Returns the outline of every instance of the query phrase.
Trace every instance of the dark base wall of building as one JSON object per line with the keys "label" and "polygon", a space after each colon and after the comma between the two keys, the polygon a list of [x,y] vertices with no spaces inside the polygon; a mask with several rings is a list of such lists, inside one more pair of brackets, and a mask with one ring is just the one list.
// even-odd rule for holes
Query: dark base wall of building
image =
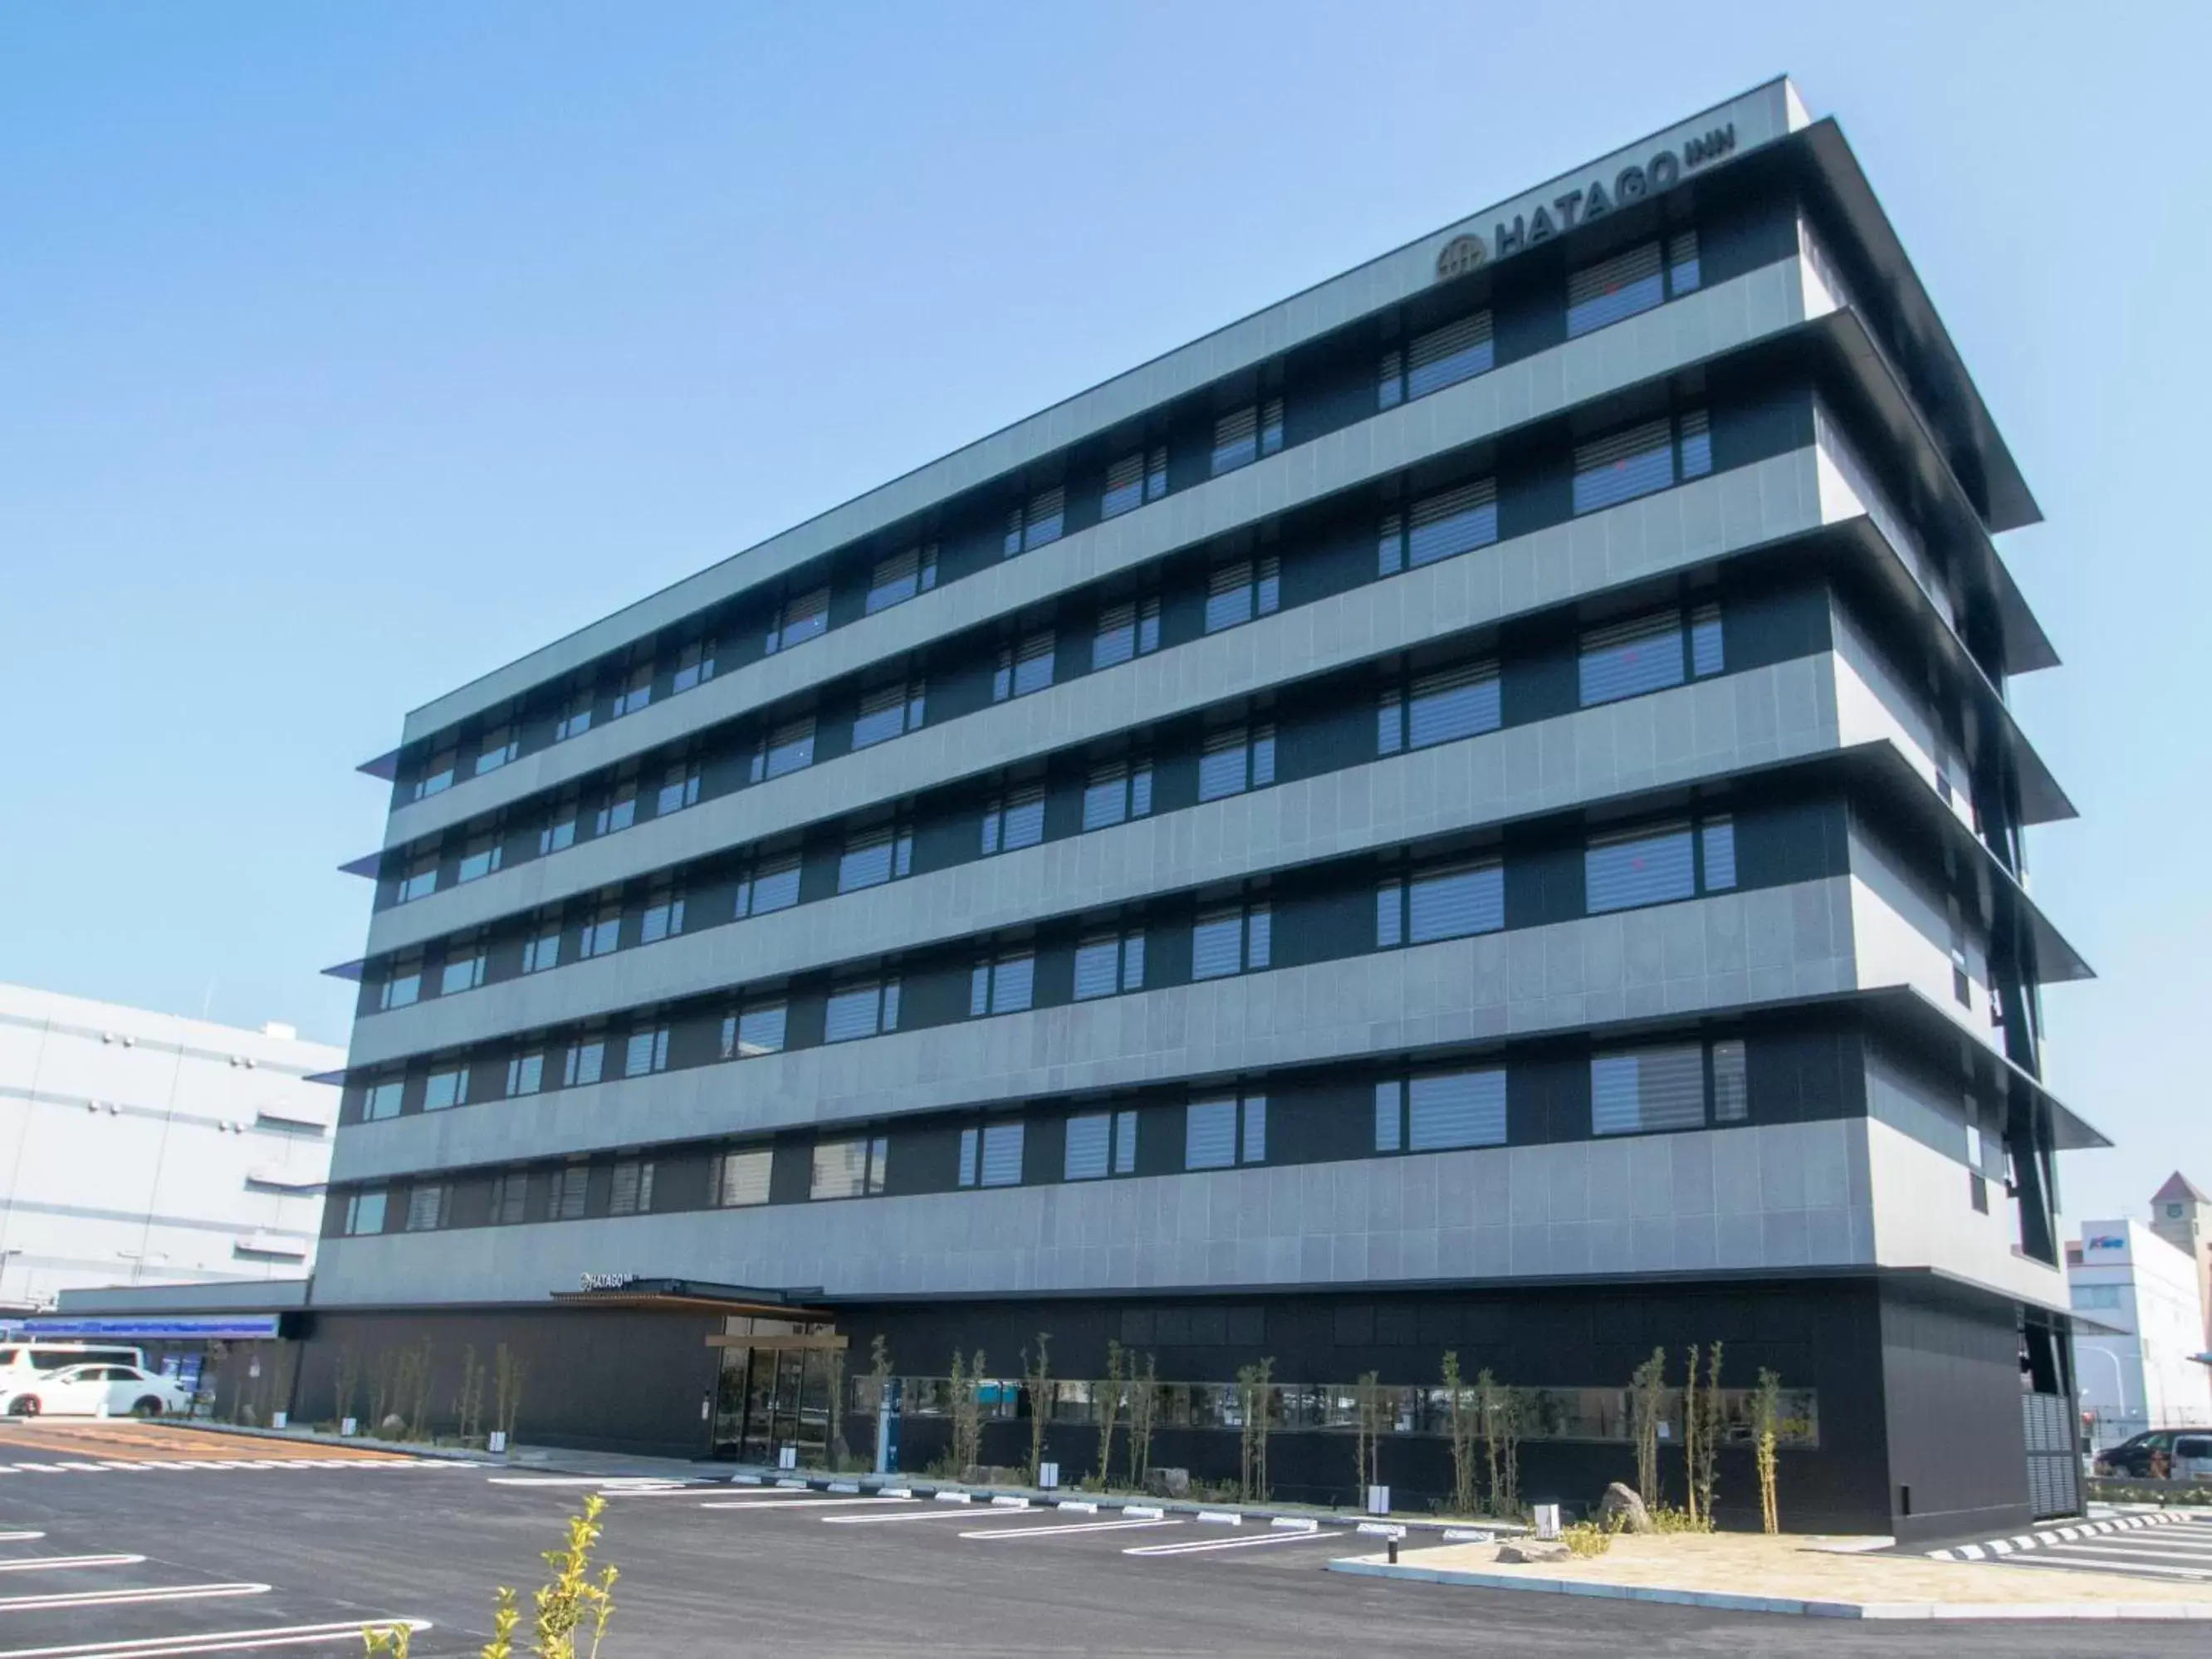
{"label": "dark base wall of building", "polygon": [[[1454,1351],[1466,1378],[1487,1367],[1503,1385],[1620,1389],[1656,1346],[1666,1350],[1668,1382],[1680,1384],[1689,1345],[1722,1345],[1723,1388],[1750,1388],[1770,1368],[1787,1388],[1817,1391],[1818,1447],[1783,1450],[1778,1486],[1783,1524],[1793,1530],[1893,1533],[1905,1541],[2022,1529],[2030,1523],[2015,1311],[1996,1298],[1871,1279],[1736,1285],[1242,1297],[847,1304],[834,1309],[856,1375],[880,1335],[896,1375],[940,1378],[981,1351],[984,1376],[1015,1379],[1042,1332],[1050,1335],[1051,1375],[1061,1381],[1104,1378],[1111,1340],[1139,1368],[1149,1355],[1161,1382],[1233,1382],[1239,1367],[1271,1358],[1276,1382],[1350,1385],[1371,1370],[1385,1386],[1440,1386],[1443,1355]],[[711,1315],[567,1307],[315,1315],[301,1361],[294,1411],[301,1421],[335,1417],[335,1370],[349,1348],[362,1370],[356,1411],[364,1417],[378,1357],[428,1342],[433,1422],[450,1427],[466,1348],[487,1367],[501,1343],[525,1366],[518,1437],[534,1443],[688,1457],[710,1455],[709,1401],[720,1360],[705,1340],[721,1322]],[[1523,1498],[1593,1504],[1608,1481],[1635,1478],[1630,1443],[1527,1439],[1521,1449]],[[1278,1498],[1343,1502],[1354,1498],[1354,1437],[1348,1431],[1278,1430],[1269,1438],[1270,1488]],[[1379,1468],[1401,1510],[1435,1507],[1453,1487],[1446,1437],[1384,1432]],[[1237,1479],[1238,1431],[1159,1426],[1149,1460],[1213,1482]],[[1723,1526],[1757,1527],[1758,1496],[1751,1449],[1729,1445],[1719,1453],[1717,1512]],[[1097,1469],[1097,1432],[1088,1424],[1053,1423],[1046,1446],[1069,1485]],[[919,1472],[950,1454],[950,1422],[909,1411],[902,1419],[902,1467]],[[1011,1467],[1027,1462],[1030,1428],[1026,1418],[986,1420],[982,1460]],[[1662,1453],[1663,1497],[1680,1504],[1686,1480],[1679,1450]],[[872,1445],[872,1424],[855,1413],[845,1436],[857,1453]],[[1127,1436],[1117,1436],[1116,1478],[1127,1480]]]}

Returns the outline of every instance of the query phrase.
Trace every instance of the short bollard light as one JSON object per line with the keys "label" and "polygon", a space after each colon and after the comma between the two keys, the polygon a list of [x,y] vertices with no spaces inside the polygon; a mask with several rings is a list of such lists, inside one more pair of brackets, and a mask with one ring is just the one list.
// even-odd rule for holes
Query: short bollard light
{"label": "short bollard light", "polygon": [[1387,1541],[1388,1561],[1391,1565],[1398,1565],[1400,1540],[1394,1534]]}

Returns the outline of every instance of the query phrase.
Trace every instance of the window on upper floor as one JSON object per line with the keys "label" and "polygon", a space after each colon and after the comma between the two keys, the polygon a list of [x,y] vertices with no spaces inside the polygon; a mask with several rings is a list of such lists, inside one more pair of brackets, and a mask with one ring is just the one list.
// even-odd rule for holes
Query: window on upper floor
{"label": "window on upper floor", "polygon": [[678,653],[672,679],[672,693],[680,693],[693,689],[712,679],[716,672],[718,642],[711,637],[691,641],[684,646]]}
{"label": "window on upper floor", "polygon": [[1041,783],[1014,789],[988,802],[981,818],[981,850],[985,857],[1037,844],[1043,839],[1045,792]]}
{"label": "window on upper floor", "polygon": [[1568,280],[1566,334],[1571,340],[1660,305],[1667,297],[1680,297],[1700,286],[1701,274],[1696,231],[1681,232],[1664,244],[1656,238],[1571,272]]}
{"label": "window on upper floor", "polygon": [[2075,1309],[2087,1310],[2122,1311],[2125,1306],[2122,1286],[2116,1285],[2091,1285],[2076,1283],[2069,1285],[2069,1303]]}
{"label": "window on upper floor", "polygon": [[671,881],[657,884],[650,891],[642,918],[640,943],[649,944],[679,935],[684,932],[687,902],[681,885]]}
{"label": "window on upper floor", "polygon": [[1409,398],[1415,398],[1490,371],[1495,362],[1492,312],[1486,309],[1414,337],[1402,349],[1385,352],[1379,365],[1377,408],[1387,410]]}
{"label": "window on upper floor", "polygon": [[544,1057],[543,1051],[534,1050],[510,1056],[507,1066],[505,1093],[509,1097],[522,1097],[539,1093],[543,1087]]}
{"label": "window on upper floor", "polygon": [[366,1089],[363,1098],[362,1116],[363,1121],[379,1121],[398,1116],[402,1108],[404,1082],[397,1077],[373,1083]]}
{"label": "window on upper floor", "polygon": [[897,1029],[901,985],[896,978],[855,981],[833,989],[829,997],[825,1018],[825,1042],[837,1042],[894,1031]]}
{"label": "window on upper floor", "polygon": [[1604,1135],[1700,1128],[1708,1123],[1709,1099],[1712,1122],[1741,1122],[1749,1117],[1743,1043],[1738,1040],[1706,1044],[1694,1043],[1655,1046],[1593,1055],[1590,1063],[1593,1134]]}
{"label": "window on upper floor", "polygon": [[1660,417],[1577,447],[1573,454],[1572,511],[1579,514],[1613,507],[1711,472],[1711,442],[1706,412],[1695,410],[1676,417]]}
{"label": "window on upper floor", "polygon": [[889,1143],[888,1138],[878,1136],[818,1142],[813,1149],[809,1197],[812,1200],[834,1200],[880,1194],[885,1188]]}
{"label": "window on upper floor", "polygon": [[716,1157],[710,1169],[710,1193],[716,1207],[743,1207],[763,1205],[769,1202],[772,1152],[767,1148],[724,1152]]}
{"label": "window on upper floor", "polygon": [[349,1195],[346,1200],[343,1221],[343,1231],[346,1236],[354,1237],[380,1234],[385,1231],[388,1196],[382,1188],[360,1190]]}
{"label": "window on upper floor", "polygon": [[625,678],[611,702],[611,718],[619,718],[638,712],[649,706],[653,697],[653,664],[647,661],[635,665]]}
{"label": "window on upper floor", "polygon": [[665,1024],[634,1030],[627,1036],[624,1046],[623,1073],[625,1078],[635,1078],[665,1071],[668,1063],[671,1028]]}
{"label": "window on upper floor", "polygon": [[655,1165],[651,1159],[627,1158],[617,1160],[611,1172],[609,1212],[615,1217],[652,1212]]}
{"label": "window on upper floor", "polygon": [[588,1164],[582,1160],[571,1160],[552,1173],[546,1188],[546,1220],[564,1221],[581,1219],[586,1215],[588,1190]]}
{"label": "window on upper floor", "polygon": [[1138,1114],[1132,1109],[1076,1114],[1066,1121],[1062,1179],[1071,1182],[1132,1174],[1135,1169]]}
{"label": "window on upper floor", "polygon": [[453,945],[440,972],[439,994],[445,996],[477,988],[484,983],[488,963],[486,951],[480,945]]}
{"label": "window on upper floor", "polygon": [[527,1212],[528,1179],[526,1172],[513,1171],[494,1177],[489,1195],[489,1219],[492,1225],[518,1225],[526,1219]]}
{"label": "window on upper floor", "polygon": [[877,562],[872,569],[864,605],[864,614],[872,615],[911,599],[936,586],[938,570],[938,550],[935,543],[918,546]]}
{"label": "window on upper floor", "polygon": [[1497,931],[1504,926],[1503,866],[1495,857],[1382,880],[1377,886],[1376,947],[1389,948],[1404,943],[1419,944]]}
{"label": "window on upper floor", "polygon": [[720,1030],[720,1058],[726,1060],[752,1058],[784,1050],[787,1030],[787,1006],[782,1000],[744,1003],[738,1012],[724,1016]]}
{"label": "window on upper floor", "polygon": [[1407,748],[1418,749],[1498,730],[1502,723],[1499,669],[1495,660],[1486,660],[1415,678],[1404,690],[1394,687],[1379,694],[1377,704],[1377,754],[1391,755]]}
{"label": "window on upper floor", "polygon": [[764,653],[772,654],[821,635],[827,629],[830,592],[827,584],[786,599],[774,614],[765,636]]}
{"label": "window on upper floor", "polygon": [[503,845],[496,832],[486,830],[471,836],[465,843],[457,869],[457,881],[461,884],[470,883],[497,872],[503,864]]}
{"label": "window on upper floor", "polygon": [[1065,527],[1065,490],[1058,486],[1036,493],[1024,505],[1011,510],[1002,549],[1004,556],[1012,556],[1059,539]]}
{"label": "window on upper floor", "polygon": [[1273,614],[1280,606],[1279,558],[1271,555],[1255,560],[1243,560],[1217,568],[1210,574],[1204,621],[1205,631],[1211,634],[1251,621],[1256,617]]}
{"label": "window on upper floor", "polygon": [[1124,931],[1099,933],[1085,936],[1078,945],[1074,959],[1073,996],[1079,1001],[1143,989],[1146,957],[1146,934],[1140,927]]}
{"label": "window on upper floor", "polygon": [[427,1112],[446,1109],[467,1103],[469,1073],[465,1065],[455,1065],[433,1070],[426,1075],[422,1109]]}
{"label": "window on upper floor", "polygon": [[[1594,915],[1687,899],[1705,891],[1723,890],[1735,885],[1735,848],[1732,817],[1714,813],[1695,826],[1685,819],[1592,837],[1585,853],[1586,911]],[[1698,877],[1701,863],[1705,879],[1701,888]]]}
{"label": "window on upper floor", "polygon": [[1201,1170],[1263,1164],[1266,1160],[1267,1101],[1264,1094],[1216,1097],[1192,1101],[1187,1107],[1185,1170]]}
{"label": "window on upper floor", "polygon": [[594,820],[594,836],[602,836],[624,830],[633,826],[636,820],[638,786],[634,778],[616,783],[596,810]]}
{"label": "window on upper floor", "polygon": [[1273,783],[1275,760],[1275,733],[1272,723],[1223,728],[1206,736],[1200,758],[1198,793],[1200,802],[1213,800]]}
{"label": "window on upper floor", "polygon": [[1101,520],[1115,517],[1165,495],[1167,453],[1164,446],[1131,453],[1109,465],[1101,505]]}
{"label": "window on upper floor", "polygon": [[735,915],[738,919],[770,914],[798,904],[802,862],[800,854],[792,853],[758,860],[748,876],[740,881],[735,902]]}
{"label": "window on upper floor", "polygon": [[435,850],[413,855],[403,866],[394,895],[394,903],[404,904],[435,892],[439,880],[439,859]]}
{"label": "window on upper floor", "polygon": [[1210,461],[1210,474],[1217,477],[1281,449],[1284,434],[1284,404],[1280,397],[1227,412],[1216,419]]}
{"label": "window on upper floor", "polygon": [[613,953],[619,946],[622,911],[618,897],[611,896],[602,901],[583,923],[579,934],[579,957],[586,960]]}
{"label": "window on upper floor", "polygon": [[450,1188],[442,1183],[416,1184],[410,1189],[404,1224],[404,1230],[410,1232],[436,1231],[447,1225]]}
{"label": "window on upper floor", "polygon": [[1004,954],[976,963],[971,973],[971,988],[969,1012],[971,1018],[1028,1011],[1033,1005],[1036,960],[1033,951],[1024,951]]}
{"label": "window on upper floor", "polygon": [[811,714],[774,726],[757,744],[750,763],[750,781],[756,784],[811,766],[814,755],[816,731],[815,719]]}
{"label": "window on upper floor", "polygon": [[1499,538],[1495,478],[1484,478],[1415,501],[1407,513],[1385,515],[1378,533],[1378,574],[1388,576],[1409,567],[1418,568],[1492,544]]}
{"label": "window on upper floor", "polygon": [[593,693],[586,687],[570,695],[556,715],[553,740],[558,743],[580,735],[591,728],[593,717]]}
{"label": "window on upper floor", "polygon": [[411,1006],[420,999],[422,983],[422,968],[419,959],[407,958],[391,964],[380,987],[379,1009],[386,1012]]}
{"label": "window on upper floor", "polygon": [[858,833],[849,838],[839,860],[837,891],[843,894],[884,884],[910,874],[913,845],[912,830],[886,828]]}
{"label": "window on upper floor", "polygon": [[579,823],[580,802],[573,795],[550,806],[539,830],[538,852],[541,856],[568,848],[574,844]]}
{"label": "window on upper floor", "polygon": [[456,779],[456,750],[449,746],[434,753],[423,764],[423,769],[414,787],[413,799],[421,800],[442,793],[452,787]]}
{"label": "window on upper floor", "polygon": [[666,817],[696,805],[700,799],[702,781],[702,768],[697,760],[673,763],[664,770],[655,795],[655,817]]}
{"label": "window on upper floor", "polygon": [[519,734],[514,723],[507,723],[488,728],[479,736],[477,753],[472,764],[472,775],[482,776],[497,769],[516,758],[519,752]]}
{"label": "window on upper floor", "polygon": [[522,957],[522,971],[525,975],[545,971],[559,965],[562,953],[562,930],[557,916],[545,918],[539,925],[538,930],[524,941]]}
{"label": "window on upper floor", "polygon": [[1083,800],[1082,830],[1087,833],[1151,814],[1153,780],[1152,763],[1146,759],[1106,762],[1091,769]]}
{"label": "window on upper floor", "polygon": [[1706,602],[1687,613],[1674,608],[1585,631],[1580,638],[1577,687],[1581,706],[1586,708],[1680,685],[1690,678],[1714,677],[1724,671],[1723,635],[1719,605]]}
{"label": "window on upper floor", "polygon": [[589,1086],[601,1082],[604,1073],[605,1056],[605,1041],[599,1036],[572,1042],[565,1050],[563,1066],[563,1087]]}
{"label": "window on upper floor", "polygon": [[881,687],[863,696],[853,727],[852,749],[862,749],[919,730],[925,721],[927,682],[917,679]]}
{"label": "window on upper floor", "polygon": [[1115,665],[1159,649],[1161,602],[1157,594],[1110,606],[1100,613],[1092,645],[1092,669],[1096,671]]}
{"label": "window on upper floor", "polygon": [[1040,629],[1024,636],[1016,645],[1001,647],[994,677],[993,701],[1000,702],[1043,690],[1054,684],[1056,638],[1052,629]]}
{"label": "window on upper floor", "polygon": [[1507,1139],[1506,1072],[1501,1067],[1423,1073],[1379,1081],[1375,1087],[1375,1149],[1377,1153],[1416,1152],[1466,1147],[1504,1146]]}
{"label": "window on upper floor", "polygon": [[1265,902],[1218,908],[1201,913],[1193,927],[1191,974],[1194,981],[1231,975],[1268,968],[1272,958],[1272,910]]}
{"label": "window on upper floor", "polygon": [[994,1122],[962,1130],[958,1186],[963,1188],[1015,1186],[1021,1183],[1024,1158],[1024,1126],[1020,1120]]}

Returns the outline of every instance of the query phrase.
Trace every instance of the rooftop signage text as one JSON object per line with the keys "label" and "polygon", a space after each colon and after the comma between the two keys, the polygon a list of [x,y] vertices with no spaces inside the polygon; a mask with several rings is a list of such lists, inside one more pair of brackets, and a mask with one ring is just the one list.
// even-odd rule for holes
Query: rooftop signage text
{"label": "rooftop signage text", "polygon": [[1444,281],[1472,272],[1495,259],[1506,258],[1655,192],[1670,189],[1685,174],[1731,153],[1736,145],[1733,122],[1686,140],[1679,149],[1661,149],[1642,164],[1631,163],[1617,171],[1609,187],[1604,179],[1594,179],[1583,187],[1567,191],[1548,205],[1539,204],[1531,213],[1498,222],[1492,240],[1471,233],[1455,237],[1438,252],[1436,279]]}
{"label": "rooftop signage text", "polygon": [[617,1291],[627,1288],[637,1282],[637,1274],[629,1272],[586,1272],[580,1275],[580,1290],[586,1291]]}

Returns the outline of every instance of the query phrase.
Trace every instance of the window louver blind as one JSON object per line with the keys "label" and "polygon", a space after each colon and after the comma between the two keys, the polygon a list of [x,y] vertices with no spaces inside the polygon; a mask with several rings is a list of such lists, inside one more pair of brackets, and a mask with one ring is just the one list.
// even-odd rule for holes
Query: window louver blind
{"label": "window louver blind", "polygon": [[1685,412],[1680,418],[1680,476],[1684,480],[1708,475],[1712,468],[1709,418],[1705,410]]}
{"label": "window louver blind", "polygon": [[837,890],[842,894],[885,883],[891,879],[893,841],[892,831],[886,830],[865,836],[850,843],[840,859]]}
{"label": "window louver blind", "polygon": [[1003,813],[1000,847],[1009,852],[1042,842],[1044,815],[1044,792],[1042,785],[1032,785],[1012,793],[1006,798]]}
{"label": "window louver blind", "polygon": [[1670,293],[1678,296],[1694,291],[1701,286],[1701,269],[1698,234],[1694,228],[1677,234],[1670,239],[1668,248]]}
{"label": "window louver blind", "polygon": [[770,733],[766,748],[764,772],[766,777],[776,777],[810,765],[813,757],[815,723],[811,715],[777,727]]}
{"label": "window louver blind", "polygon": [[1024,1126],[1018,1121],[988,1125],[984,1129],[981,1163],[981,1184],[986,1187],[1013,1186],[1020,1183],[1023,1161]]}
{"label": "window louver blind", "polygon": [[1710,893],[1735,888],[1737,883],[1734,824],[1730,815],[1716,815],[1705,818],[1700,828],[1705,890]]}
{"label": "window louver blind", "polygon": [[1498,523],[1495,479],[1486,478],[1413,504],[1407,553],[1411,566],[1418,567],[1492,544],[1498,539]]}
{"label": "window louver blind", "polygon": [[1243,1130],[1241,1160],[1247,1164],[1261,1164],[1266,1158],[1267,1101],[1265,1096],[1245,1096],[1243,1104]]}
{"label": "window louver blind", "polygon": [[1243,917],[1242,910],[1213,913],[1199,918],[1194,926],[1192,978],[1198,980],[1239,974],[1243,967]]}
{"label": "window louver blind", "polygon": [[1410,747],[1418,748],[1498,730],[1502,721],[1499,671],[1495,661],[1486,661],[1416,679],[1412,689],[1408,721]]}
{"label": "window louver blind", "polygon": [[1671,422],[1663,417],[1576,447],[1571,505],[1576,514],[1598,510],[1671,487],[1674,480]]}
{"label": "window louver blind", "polygon": [[1724,640],[1720,606],[1716,602],[1698,605],[1692,613],[1691,628],[1692,667],[1693,674],[1700,678],[1724,672]]}
{"label": "window louver blind", "polygon": [[994,1015],[1027,1011],[1033,1004],[1035,956],[1025,954],[1000,959],[992,969],[991,1011]]}
{"label": "window louver blind", "polygon": [[1026,636],[1020,643],[1015,660],[1012,685],[1013,696],[1020,696],[1047,688],[1053,683],[1055,637],[1049,630],[1042,630]]}
{"label": "window louver blind", "polygon": [[1253,614],[1253,564],[1248,560],[1219,568],[1210,574],[1204,626],[1209,634],[1251,620]]}
{"label": "window louver blind", "polygon": [[1586,708],[1683,684],[1685,676],[1680,612],[1667,611],[1585,632],[1581,640],[1578,669],[1580,702]]}
{"label": "window louver blind", "polygon": [[1692,1044],[1593,1057],[1591,1063],[1593,1133],[1599,1135],[1700,1127],[1704,1122],[1704,1058],[1701,1046]]}
{"label": "window louver blind", "polygon": [[1258,410],[1256,405],[1249,405],[1218,417],[1215,426],[1210,471],[1216,476],[1255,459],[1258,453]]}
{"label": "window louver blind", "polygon": [[832,1042],[873,1036],[878,1029],[881,1000],[881,986],[873,981],[836,990],[829,998],[825,1020],[825,1041]]}
{"label": "window louver blind", "polygon": [[1101,507],[1101,518],[1109,518],[1139,507],[1144,501],[1145,456],[1141,451],[1120,459],[1109,466]]}
{"label": "window louver blind", "polygon": [[1206,741],[1200,768],[1199,799],[1204,802],[1242,792],[1247,786],[1248,767],[1248,735],[1244,727],[1234,727],[1212,734]]}
{"label": "window louver blind", "polygon": [[1121,823],[1129,817],[1128,769],[1125,763],[1117,763],[1094,769],[1084,793],[1082,827],[1085,833]]}
{"label": "window louver blind", "polygon": [[752,882],[750,914],[759,915],[789,908],[798,902],[801,860],[793,854],[759,866]]}
{"label": "window louver blind", "polygon": [[853,747],[858,750],[904,734],[909,689],[901,684],[885,687],[864,696],[853,729]]}
{"label": "window louver blind", "polygon": [[1663,298],[1660,244],[1654,240],[1570,274],[1568,288],[1567,337],[1573,339],[1662,303]]}
{"label": "window louver blind", "polygon": [[1185,1169],[1193,1170],[1232,1167],[1236,1162],[1237,1136],[1237,1100],[1231,1098],[1190,1103],[1187,1109]]}
{"label": "window louver blind", "polygon": [[1403,360],[1401,352],[1394,350],[1382,355],[1378,367],[1377,386],[1377,410],[1388,410],[1396,406],[1404,400]]}
{"label": "window louver blind", "polygon": [[1112,1118],[1109,1113],[1077,1115],[1066,1120],[1063,1178],[1069,1181],[1104,1178],[1109,1172]]}
{"label": "window louver blind", "polygon": [[1376,1084],[1374,1091],[1375,1150],[1378,1152],[1395,1152],[1400,1151],[1401,1143],[1402,1085],[1395,1079]]}
{"label": "window louver blind", "polygon": [[1505,1144],[1506,1137],[1506,1074],[1501,1068],[1417,1077],[1410,1082],[1407,1146],[1409,1152]]}
{"label": "window louver blind", "polygon": [[1691,830],[1686,823],[1593,842],[1585,854],[1586,909],[1593,915],[1691,897],[1696,892]]}
{"label": "window louver blind", "polygon": [[1492,313],[1488,309],[1413,339],[1407,351],[1407,396],[1415,398],[1488,371],[1494,364]]}
{"label": "window louver blind", "polygon": [[1493,861],[1414,878],[1410,890],[1408,939],[1414,944],[1495,931],[1504,926],[1503,866]]}
{"label": "window louver blind", "polygon": [[1079,1000],[1115,995],[1118,987],[1120,970],[1120,940],[1116,935],[1083,940],[1077,950],[1074,968],[1074,997]]}
{"label": "window louver blind", "polygon": [[934,585],[934,547],[929,550],[927,578],[924,574],[924,550],[918,547],[879,562],[872,571],[865,608],[868,615],[910,599],[927,586]]}
{"label": "window louver blind", "polygon": [[1712,1046],[1715,1122],[1741,1122],[1748,1121],[1747,1075],[1745,1043],[1740,1039],[1716,1042]]}

